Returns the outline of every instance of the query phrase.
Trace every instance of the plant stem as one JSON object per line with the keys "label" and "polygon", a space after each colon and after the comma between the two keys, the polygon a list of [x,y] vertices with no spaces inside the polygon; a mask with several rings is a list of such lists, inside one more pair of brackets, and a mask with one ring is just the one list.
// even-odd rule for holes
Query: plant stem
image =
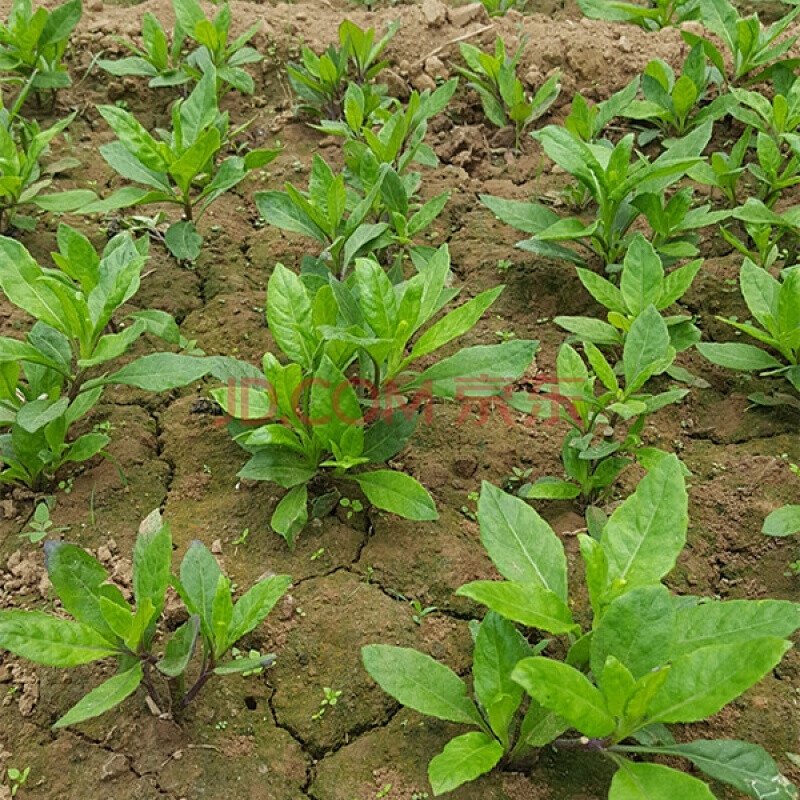
{"label": "plant stem", "polygon": [[184,696],[181,705],[182,709],[188,706],[206,684],[213,674],[214,666],[214,661],[212,656],[208,661],[204,661],[201,672],[194,684]]}

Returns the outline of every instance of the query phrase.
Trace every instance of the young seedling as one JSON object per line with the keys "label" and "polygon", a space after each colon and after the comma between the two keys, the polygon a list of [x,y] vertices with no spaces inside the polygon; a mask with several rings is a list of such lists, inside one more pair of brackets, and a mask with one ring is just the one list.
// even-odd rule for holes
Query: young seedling
{"label": "young seedling", "polygon": [[11,767],[7,771],[7,777],[10,787],[10,793],[12,798],[16,797],[18,792],[27,782],[31,769],[30,765],[21,770]]}
{"label": "young seedling", "polygon": [[[713,715],[772,672],[792,644],[787,639],[800,625],[797,604],[778,600],[735,600],[725,602],[673,596],[661,582],[672,570],[686,542],[688,499],[679,460],[670,454],[642,480],[636,490],[607,520],[598,538],[579,534],[593,619],[585,630],[572,615],[564,547],[547,523],[523,502],[484,482],[479,509],[482,542],[504,580],[470,582],[456,592],[490,608],[478,629],[473,659],[472,699],[466,683],[445,665],[414,649],[374,644],[361,649],[364,667],[381,688],[409,709],[473,728],[453,738],[429,764],[428,775],[435,795],[443,794],[496,768],[513,768],[535,748],[553,747],[579,757],[582,752],[602,755],[617,769],[608,792],[609,800],[655,797],[712,800],[707,784],[674,768],[638,760],[647,755],[684,759],[716,780],[754,797],[774,796],[789,800],[796,791],[761,746],[735,740],[699,740],[678,745],[664,724],[697,722]],[[545,655],[551,642],[545,639],[534,649],[515,627],[515,622],[559,639],[555,653],[568,653],[564,661]]]}
{"label": "young seedling", "polygon": [[[499,219],[533,237],[516,244],[522,249],[586,266],[586,261],[575,252],[559,243],[572,241],[583,247],[589,254],[600,258],[609,272],[618,271],[620,262],[633,237],[631,227],[642,212],[633,201],[642,195],[652,194],[663,203],[663,191],[676,182],[701,160],[700,156],[711,135],[711,123],[707,122],[676,142],[652,162],[634,152],[634,134],[623,137],[615,147],[587,143],[567,129],[552,125],[532,134],[541,142],[547,156],[575,179],[597,205],[594,219],[589,222],[577,217],[563,218],[547,206],[483,195],[479,198]],[[670,236],[659,244],[659,250],[669,255]]]}
{"label": "young seedling", "polygon": [[37,320],[24,341],[0,336],[0,428],[10,428],[10,432],[0,434],[0,483],[22,484],[39,491],[53,484],[56,472],[65,464],[83,462],[104,451],[111,438],[102,431],[87,432],[72,442],[68,441],[71,427],[94,408],[108,383],[136,386],[149,391],[163,391],[187,384],[207,373],[213,364],[183,354],[157,353],[137,358],[115,372],[112,365],[146,332],[189,351],[194,345],[182,337],[173,318],[164,312],[149,309],[128,315],[124,323],[117,311],[136,294],[147,258],[147,240],[134,241],[128,233],[113,237],[100,258],[87,238],[67,225],[59,226],[57,238],[59,252],[51,254],[56,268],[42,268],[20,242],[0,236],[0,286],[7,300]]}
{"label": "young seedling", "polygon": [[720,84],[723,78],[714,67],[708,65],[702,45],[698,44],[692,48],[683,65],[680,76],[676,78],[672,68],[660,58],[649,62],[642,76],[641,89],[644,99],[631,102],[621,113],[623,117],[653,124],[654,128],[642,132],[639,136],[639,144],[643,146],[659,136],[683,136],[690,130],[710,120],[714,122],[729,113],[737,104],[737,99],[729,94],[720,95],[708,104],[703,103],[712,84]]}
{"label": "young seedling", "polygon": [[693,180],[701,184],[718,190],[723,196],[728,207],[732,208],[739,205],[737,193],[739,181],[742,175],[748,168],[745,164],[745,160],[752,138],[752,129],[747,127],[738,140],[734,143],[729,152],[719,151],[712,153],[708,161],[702,161],[688,170],[687,175]]}
{"label": "young seedling", "polygon": [[486,117],[496,126],[501,128],[513,124],[515,129],[515,152],[519,152],[520,138],[523,131],[537,119],[543,116],[560,94],[560,72],[556,72],[543,84],[531,99],[526,95],[523,84],[516,75],[516,68],[526,42],[523,40],[513,57],[508,55],[502,37],[497,36],[494,57],[465,42],[460,43],[461,54],[468,67],[455,66],[456,70],[468,80],[468,86],[479,94]]}
{"label": "young seedling", "polygon": [[564,120],[564,127],[587,144],[599,141],[607,125],[616,117],[621,116],[635,98],[639,88],[640,80],[638,76],[625,87],[612,95],[606,100],[590,106],[588,102],[580,93],[576,93],[573,98],[570,115]]}
{"label": "young seedling", "polygon": [[[756,324],[718,317],[722,321],[762,343],[777,353],[778,357],[763,348],[741,342],[715,343],[702,342],[696,347],[703,356],[713,363],[736,371],[757,372],[770,376],[783,376],[796,391],[800,393],[800,270],[797,266],[785,269],[779,281],[767,271],[746,258],[741,266],[739,283],[742,295]],[[800,400],[791,394],[777,393],[773,396],[757,393],[749,397],[754,403],[766,405],[787,404],[800,408]]]}
{"label": "young seedling", "polygon": [[329,687],[323,687],[323,698],[320,702],[319,710],[312,715],[312,721],[316,721],[320,720],[328,709],[336,706],[343,692],[340,690],[334,690]]}
{"label": "young seedling", "polygon": [[[672,366],[675,356],[667,325],[651,303],[636,318],[625,336],[621,362],[617,372],[593,343],[584,342],[583,349],[591,369],[587,367],[577,351],[568,343],[561,346],[557,359],[557,385],[551,389],[552,400],[542,405],[540,416],[555,417],[551,403],[557,403],[558,415],[572,426],[562,446],[562,460],[568,481],[547,477],[521,487],[519,493],[523,498],[570,499],[580,497],[586,506],[598,505],[609,495],[620,473],[636,459],[645,469],[653,469],[667,454],[658,448],[643,447],[640,438],[647,416],[668,405],[679,401],[689,393],[687,389],[672,389],[654,395],[642,391],[652,377],[664,373]],[[597,382],[601,384],[601,394],[597,395]]]}
{"label": "young seedling", "polygon": [[733,4],[727,0],[698,0],[701,20],[706,28],[721,39],[727,47],[732,58],[733,70],[731,75],[727,74],[723,57],[719,50],[709,39],[686,30],[681,31],[681,35],[690,46],[702,45],[708,58],[729,83],[736,85],[743,83],[752,84],[767,78],[777,69],[787,69],[792,70],[798,66],[798,59],[785,58],[799,36],[781,38],[800,12],[800,8],[796,8],[765,29],[756,14],[742,18]]}
{"label": "young seedling", "polygon": [[237,131],[230,133],[228,113],[218,111],[215,70],[209,67],[188,98],[175,102],[172,112],[172,130],[159,132],[159,140],[155,139],[130,113],[115,106],[99,106],[98,111],[117,136],[117,141],[99,147],[101,154],[111,167],[123,177],[141,186],[124,186],[106,199],[90,205],[84,209],[88,213],[103,213],[117,209],[155,203],[169,203],[180,207],[184,219],[171,225],[166,231],[165,242],[171,253],[180,261],[193,261],[199,255],[202,239],[195,225],[215,200],[241,182],[249,173],[270,163],[281,151],[264,149],[252,150],[243,157],[231,156],[216,164],[217,158]]}
{"label": "young seedling", "polygon": [[590,18],[616,22],[630,22],[648,31],[653,31],[672,26],[677,26],[684,22],[701,18],[697,0],[654,0],[646,6],[627,2],[609,2],[609,0],[578,0],[579,7],[585,16]]}
{"label": "young seedling", "polygon": [[[288,363],[283,364],[270,352],[263,357],[263,375],[248,365],[247,380],[214,390],[212,396],[235,421],[230,429],[251,457],[238,476],[271,481],[290,490],[275,509],[271,526],[293,546],[295,536],[308,522],[309,485],[355,481],[373,506],[409,519],[430,520],[438,517],[432,498],[414,478],[388,469],[364,471],[367,464],[384,464],[402,449],[416,427],[415,407],[426,397],[456,397],[457,379],[477,375],[503,375],[503,383],[518,378],[530,364],[538,344],[518,339],[501,345],[464,348],[417,373],[413,365],[471,330],[503,289],[491,289],[433,321],[454,295],[446,286],[451,260],[446,246],[441,247],[412,279],[393,286],[382,267],[374,260],[357,258],[353,278],[344,284],[327,273],[312,272],[299,277],[281,265],[276,265],[268,286],[266,312],[269,329]],[[485,390],[489,397],[497,393],[490,383]],[[358,378],[347,379],[352,365]]]}
{"label": "young seedling", "polygon": [[53,523],[50,517],[50,506],[47,501],[42,501],[37,505],[33,516],[28,524],[30,530],[20,535],[20,538],[26,538],[31,544],[35,544],[47,537],[55,535],[69,530],[69,528],[64,526],[60,527],[53,527]]}
{"label": "young seedling", "polygon": [[81,0],[71,0],[49,11],[39,6],[34,13],[31,0],[13,0],[6,25],[0,24],[0,70],[14,74],[24,82],[31,81],[32,88],[41,96],[44,91],[51,90],[54,103],[57,89],[71,86],[71,80],[62,61],[72,32],[80,20],[82,12]]}
{"label": "young seedling", "polygon": [[[143,685],[156,708],[177,714],[190,703],[213,676],[240,673],[268,665],[274,657],[223,660],[234,644],[257,627],[266,617],[288,588],[292,578],[281,574],[258,582],[234,604],[231,595],[231,584],[208,549],[199,541],[192,542],[183,559],[178,575],[171,575],[172,541],[170,530],[156,509],[142,523],[133,553],[133,607],[127,602],[102,565],[77,545],[51,541],[45,545],[46,567],[55,592],[74,621],[39,611],[0,610],[0,647],[32,662],[55,667],[70,667],[115,657],[119,672],[86,695],[54,724],[58,728],[81,723],[115,707]],[[155,645],[167,588],[171,585],[176,589],[190,617],[166,640],[160,655]],[[202,662],[193,684],[187,688],[185,677],[196,650],[200,652]],[[169,697],[160,697],[154,679],[159,674],[168,682]]]}

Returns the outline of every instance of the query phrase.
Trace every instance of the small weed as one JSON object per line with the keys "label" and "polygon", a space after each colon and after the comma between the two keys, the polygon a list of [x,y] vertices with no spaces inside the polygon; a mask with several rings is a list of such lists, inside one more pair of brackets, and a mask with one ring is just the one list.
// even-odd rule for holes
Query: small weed
{"label": "small weed", "polygon": [[320,703],[319,711],[312,715],[311,719],[317,721],[323,717],[327,709],[336,706],[340,697],[342,694],[342,690],[334,690],[330,687],[323,687],[323,692],[324,696]]}
{"label": "small weed", "polygon": [[33,544],[37,543],[49,535],[51,536],[68,530],[67,526],[57,527],[53,528],[53,523],[50,518],[50,506],[46,500],[38,504],[35,510],[33,517],[28,524],[30,530],[20,534],[20,538],[26,538]]}

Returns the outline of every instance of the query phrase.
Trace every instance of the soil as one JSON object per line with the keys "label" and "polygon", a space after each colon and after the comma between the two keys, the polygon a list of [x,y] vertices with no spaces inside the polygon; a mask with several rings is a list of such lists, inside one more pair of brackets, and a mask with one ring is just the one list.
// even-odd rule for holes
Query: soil
{"label": "soil", "polygon": [[[559,473],[563,425],[523,425],[517,415],[459,421],[460,407],[439,403],[395,463],[431,489],[442,516],[435,522],[415,523],[380,514],[339,512],[306,528],[293,554],[268,527],[280,493],[274,486],[237,480],[244,456],[205,401],[210,383],[165,395],[111,389],[86,425],[108,423],[112,452],[127,480],[106,460],[67,474],[52,517],[64,537],[97,553],[125,590],[131,579],[130,556],[139,521],[158,506],[172,525],[177,559],[194,538],[212,546],[235,584],[245,588],[266,573],[290,573],[295,581],[278,610],[241,645],[277,652],[277,664],[262,675],[213,681],[180,724],[150,714],[140,694],[99,719],[56,734],[50,725],[87,691],[109,674],[105,667],[45,670],[0,654],[0,769],[30,766],[30,776],[17,797],[68,800],[113,796],[117,800],[215,800],[235,794],[257,800],[418,800],[428,795],[427,762],[459,728],[401,709],[372,683],[359,663],[359,647],[377,641],[417,647],[466,675],[471,660],[468,621],[481,611],[453,592],[462,583],[495,575],[478,537],[471,494],[486,480],[499,484],[518,466],[536,476]],[[267,58],[255,68],[256,94],[225,98],[234,120],[255,119],[247,134],[251,146],[284,145],[277,162],[218,201],[200,226],[207,244],[193,269],[178,266],[156,242],[135,305],[169,311],[208,354],[233,354],[256,363],[274,346],[263,317],[265,286],[275,262],[297,267],[309,241],[260,224],[251,193],[289,181],[304,186],[314,150],[341,166],[340,148],[295,117],[283,67],[303,42],[318,52],[333,41],[341,18],[380,29],[396,18],[403,24],[388,49],[390,90],[400,98],[449,74],[460,37],[488,47],[500,32],[512,48],[526,35],[520,71],[530,89],[561,69],[563,89],[548,121],[563,119],[574,91],[599,101],[626,84],[655,56],[677,66],[688,51],[676,29],[647,34],[633,26],[583,20],[572,0],[531,0],[525,13],[489,21],[480,6],[435,1],[382,6],[371,12],[342,0],[299,0],[293,4],[231,1],[235,33],[262,20],[255,44]],[[695,354],[680,361],[709,385],[655,416],[644,433],[648,442],[677,450],[692,472],[689,544],[669,582],[676,592],[713,596],[800,599],[800,580],[786,568],[800,557],[800,540],[769,540],[759,533],[766,513],[799,497],[789,464],[800,462],[797,411],[749,408],[747,394],[776,388],[773,383],[717,369]],[[541,341],[536,367],[547,374],[565,334],[551,320],[557,314],[598,313],[570,267],[513,248],[520,235],[496,221],[477,199],[482,192],[520,199],[541,195],[556,201],[564,181],[529,136],[515,158],[506,133],[485,123],[476,96],[460,90],[451,108],[433,122],[429,136],[442,164],[423,175],[426,198],[452,188],[453,196],[429,241],[450,243],[455,277],[467,297],[504,282],[507,287],[487,318],[467,337],[470,344],[498,342],[498,331]],[[77,110],[66,146],[84,165],[58,184],[64,188],[92,187],[106,194],[116,183],[96,148],[112,138],[95,105],[122,101],[148,127],[167,124],[172,94],[90,68],[95,54],[123,55],[115,36],[137,38],[146,10],[171,25],[171,2],[152,0],[130,7],[89,0],[67,60],[75,86],[60,93],[53,117]],[[752,740],[766,747],[792,779],[800,775],[783,754],[800,751],[800,656],[792,650],[775,673],[710,721],[676,731],[680,739],[711,736]],[[605,796],[610,770],[600,758],[542,751],[529,773],[494,773],[452,793],[454,800],[596,800]],[[33,497],[19,490],[0,496],[0,607],[52,608],[41,550],[19,538],[33,510]],[[731,338],[714,314],[747,315],[734,284],[740,258],[715,234],[702,243],[708,260],[685,303],[708,337]],[[581,579],[576,534],[584,525],[577,506],[561,502],[536,505],[565,541],[573,580]],[[54,245],[57,220],[49,215],[21,239],[43,264]],[[30,321],[0,300],[3,332],[21,336]],[[92,219],[70,218],[101,247],[106,235]],[[317,720],[325,686],[343,693]],[[408,600],[437,608],[417,624]],[[611,505],[633,487],[639,475],[630,471]],[[730,789],[714,786],[719,798],[742,797]],[[728,130],[714,143],[721,146],[737,132]]]}

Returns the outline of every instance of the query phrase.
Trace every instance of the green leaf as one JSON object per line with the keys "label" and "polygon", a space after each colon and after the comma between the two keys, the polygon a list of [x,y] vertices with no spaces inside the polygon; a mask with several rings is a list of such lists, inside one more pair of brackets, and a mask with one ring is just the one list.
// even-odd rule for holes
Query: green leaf
{"label": "green leaf", "polygon": [[721,781],[758,800],[765,798],[772,800],[793,800],[796,796],[796,789],[781,773],[776,763],[762,747],[746,742],[734,740],[701,740],[693,742],[651,749],[655,753],[682,757],[687,759],[713,779]]}
{"label": "green leaf", "polygon": [[760,680],[778,664],[786,651],[791,648],[791,643],[781,639],[770,637],[707,647],[692,652],[673,661],[670,671],[663,685],[648,705],[648,716],[651,722],[695,722],[713,715]]}
{"label": "green leaf", "polygon": [[504,748],[498,741],[481,732],[471,732],[456,737],[447,743],[442,752],[431,760],[428,770],[429,779],[435,795],[440,795],[491,771],[504,755]]}
{"label": "green leaf", "polygon": [[172,549],[172,538],[168,524],[162,522],[159,512],[155,510],[143,521],[134,547],[133,562],[133,582],[134,596],[138,608],[148,599],[152,603],[154,621],[160,617],[164,604],[165,593],[170,581]]}
{"label": "green leaf", "polygon": [[604,529],[601,543],[608,559],[609,579],[631,588],[658,582],[674,568],[677,558],[685,544],[688,525],[688,501],[681,464],[674,454],[664,459],[641,480],[636,490],[610,517]]}
{"label": "green leaf", "polygon": [[194,223],[189,221],[180,221],[170,225],[165,233],[164,240],[166,245],[170,252],[177,260],[193,262],[199,257],[203,240],[202,236],[198,233]]}
{"label": "green leaf", "polygon": [[675,615],[672,599],[667,588],[660,584],[631,590],[611,603],[594,629],[591,645],[591,667],[598,684],[604,688],[604,666],[611,655],[627,668],[635,681],[652,670],[667,664],[670,658],[673,634],[675,626]]}
{"label": "green leaf", "polygon": [[615,723],[607,708],[605,700],[600,692],[581,672],[566,664],[542,657],[527,658],[519,663],[512,674],[512,678],[519,683],[538,703],[556,713],[582,734],[591,738],[608,736],[614,729]]}
{"label": "green leaf", "polygon": [[194,540],[188,549],[180,566],[180,581],[188,600],[189,611],[199,615],[204,636],[210,641],[214,641],[213,628],[214,599],[222,572],[217,561],[208,549],[202,542]]}
{"label": "green leaf", "polygon": [[481,532],[481,540],[490,557],[501,574],[509,580],[536,585],[552,592],[565,604],[567,599],[567,583],[566,560],[562,544],[550,527],[527,503],[506,493],[484,480],[478,504],[478,515]]}
{"label": "green leaf", "polygon": [[620,281],[620,289],[629,313],[636,317],[651,305],[655,305],[662,295],[664,278],[661,260],[653,247],[641,234],[637,234],[630,244],[624,260],[624,266]]}
{"label": "green leaf", "polygon": [[107,680],[84,697],[54,724],[53,728],[60,728],[79,723],[98,716],[113,708],[135,692],[143,678],[143,667],[141,662],[137,662],[132,668]]}
{"label": "green leaf", "polygon": [[506,618],[530,627],[537,628],[557,635],[575,632],[579,630],[573,619],[569,608],[554,592],[547,590],[538,585],[513,582],[477,581],[460,586],[456,592],[457,596],[466,596],[486,606]]}
{"label": "green leaf", "polygon": [[630,391],[635,381],[652,370],[654,366],[664,360],[669,351],[670,343],[669,333],[666,324],[654,305],[651,304],[641,312],[632,324],[625,341],[623,356],[624,372],[627,386]]}
{"label": "green leaf", "polygon": [[434,501],[426,490],[413,477],[391,470],[379,470],[351,476],[359,485],[369,501],[378,508],[398,515],[404,518],[421,521],[438,519],[438,515]]}
{"label": "green leaf", "polygon": [[186,671],[195,649],[200,630],[200,619],[197,614],[193,614],[188,621],[177,629],[167,643],[164,656],[157,662],[156,668],[165,675],[172,678],[182,675]]}
{"label": "green leaf", "polygon": [[383,690],[405,706],[424,714],[445,720],[473,725],[483,728],[484,724],[474,703],[468,698],[466,685],[452,670],[427,655],[412,649],[386,645],[369,645],[362,648],[362,660],[367,671]]}
{"label": "green leaf", "polygon": [[396,298],[393,287],[382,267],[375,261],[371,259],[357,259],[355,266],[356,281],[359,289],[359,300],[365,319],[378,337],[393,338],[398,323]]}
{"label": "green leaf", "polygon": [[538,499],[573,499],[577,497],[581,494],[581,487],[576,484],[551,478],[544,477],[539,479],[534,483],[522,487],[519,493],[520,497]]}
{"label": "green leaf", "polygon": [[310,339],[309,333],[312,329],[311,303],[302,281],[293,273],[280,264],[276,264],[272,275],[269,279],[267,297],[267,320],[271,333],[283,352],[295,362],[308,368],[312,367],[314,347]]}
{"label": "green leaf", "polygon": [[118,653],[115,646],[94,629],[81,623],[68,621],[36,611],[15,610],[0,611],[0,647],[32,662],[57,667],[69,667],[92,662]]}
{"label": "green leaf", "polygon": [[762,533],[766,535],[783,537],[800,533],[800,505],[786,505],[770,513],[763,524]]}
{"label": "green leaf", "polygon": [[723,602],[710,602],[678,609],[676,618],[675,639],[671,654],[673,658],[685,655],[700,648],[737,642],[744,642],[757,638],[770,637],[787,638],[800,627],[800,606],[790,601],[772,600],[732,600]]}
{"label": "green leaf", "polygon": [[313,478],[317,470],[298,454],[281,447],[270,447],[258,450],[254,455],[237,474],[240,477],[255,480],[265,480],[277,483],[285,488],[290,488],[306,483]]}
{"label": "green leaf", "polygon": [[31,201],[38,207],[43,210],[58,213],[79,212],[84,207],[98,198],[92,190],[69,190],[43,195],[39,195]]}
{"label": "green leaf", "polygon": [[697,350],[706,358],[714,364],[731,369],[745,371],[757,371],[782,367],[781,362],[769,353],[753,345],[742,343],[697,343]]}
{"label": "green leaf", "polygon": [[229,642],[231,646],[248,633],[255,629],[267,616],[281,597],[285,594],[291,582],[291,577],[287,575],[275,575],[260,581],[244,594],[234,606],[228,633]]}
{"label": "green leaf", "polygon": [[103,380],[104,384],[121,384],[159,393],[190,384],[204,377],[212,367],[210,360],[186,355],[167,353],[154,353],[137,359]]}
{"label": "green leaf", "polygon": [[227,675],[253,671],[262,669],[273,665],[275,661],[274,653],[251,658],[237,658],[219,665],[214,670],[214,674],[221,675]]}
{"label": "green leaf", "polygon": [[304,528],[308,521],[308,497],[307,484],[303,483],[292,488],[281,500],[276,507],[271,519],[270,524],[274,531],[282,536],[287,542],[291,550],[294,548],[294,537]]}
{"label": "green leaf", "polygon": [[683,800],[716,800],[707,785],[698,779],[668,767],[656,764],[631,762],[625,761],[613,777],[607,800]]}

